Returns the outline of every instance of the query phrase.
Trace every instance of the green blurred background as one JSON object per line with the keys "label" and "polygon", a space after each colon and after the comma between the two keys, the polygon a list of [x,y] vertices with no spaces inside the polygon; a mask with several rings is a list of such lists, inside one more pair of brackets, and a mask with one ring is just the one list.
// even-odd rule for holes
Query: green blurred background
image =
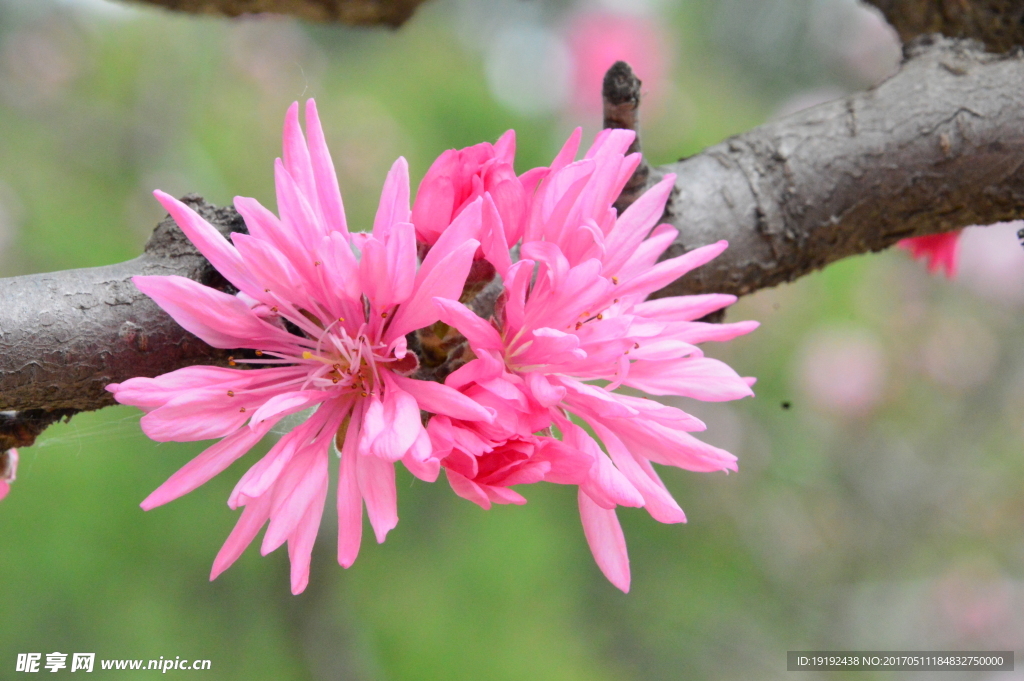
{"label": "green blurred background", "polygon": [[[796,649],[1024,649],[1024,257],[1010,225],[968,231],[959,278],[932,277],[900,251],[849,259],[811,277],[743,299],[728,318],[761,320],[757,333],[707,351],[758,380],[756,399],[728,404],[679,403],[709,423],[706,439],[739,455],[740,472],[729,476],[663,470],[663,477],[689,516],[688,525],[660,526],[639,509],[619,510],[632,557],[633,588],[627,596],[610,586],[595,567],[579,526],[574,489],[547,485],[526,489],[530,504],[483,511],[448,490],[399,474],[400,523],[382,546],[367,536],[355,567],[343,571],[334,561],[336,521],[326,512],[306,593],[290,596],[284,551],[262,558],[254,546],[214,584],[207,581],[211,561],[237,517],[224,503],[246,462],[171,505],[143,514],[137,503],[204,445],[151,443],[139,433],[137,412],[121,407],[83,415],[47,431],[36,446],[23,450],[18,480],[0,507],[0,679],[13,678],[17,652],[95,652],[98,658],[207,658],[212,679],[499,680],[773,679],[787,677],[785,652]],[[397,155],[407,156],[416,182],[439,152],[518,131],[518,170],[546,164],[574,126],[597,131],[597,79],[609,58],[629,58],[645,82],[643,145],[653,163],[673,161],[778,115],[869,86],[893,71],[899,52],[893,36],[877,16],[851,0],[611,1],[431,0],[399,31],[311,26],[279,17],[221,21],[96,0],[0,0],[0,276],[100,265],[135,257],[162,214],[150,191],[197,192],[222,205],[239,193],[274,206],[272,172],[284,111],[293,99],[316,97],[338,170],[351,225],[369,226],[385,172]],[[828,678],[885,679],[897,675],[858,673]]]}

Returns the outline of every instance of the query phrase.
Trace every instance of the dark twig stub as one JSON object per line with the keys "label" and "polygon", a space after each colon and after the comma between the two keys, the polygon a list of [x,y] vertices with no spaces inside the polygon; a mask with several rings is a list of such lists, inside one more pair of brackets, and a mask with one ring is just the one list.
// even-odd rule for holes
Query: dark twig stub
{"label": "dark twig stub", "polygon": [[[634,153],[641,151],[639,131],[639,108],[642,82],[637,78],[628,64],[623,61],[617,61],[605,74],[602,91],[604,106],[604,127],[634,130],[636,136],[628,151]],[[643,159],[624,188],[615,204],[615,208],[621,213],[639,197],[647,187],[650,173],[650,169],[645,159]]]}

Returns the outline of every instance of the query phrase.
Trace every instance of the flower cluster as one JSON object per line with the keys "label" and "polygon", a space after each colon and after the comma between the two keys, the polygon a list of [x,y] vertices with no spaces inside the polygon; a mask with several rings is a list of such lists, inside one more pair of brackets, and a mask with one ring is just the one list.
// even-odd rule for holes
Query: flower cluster
{"label": "flower cluster", "polygon": [[[378,542],[398,523],[394,464],[401,462],[415,477],[434,482],[442,468],[455,493],[486,508],[495,503],[526,503],[516,486],[543,481],[577,486],[584,532],[602,572],[624,592],[629,586],[628,559],[616,507],[643,507],[661,523],[686,520],[651,463],[698,471],[735,470],[735,457],[692,436],[705,425],[679,409],[635,393],[722,401],[751,395],[752,379],[743,379],[724,363],[705,357],[697,344],[731,339],[756,327],[757,323],[713,324],[697,320],[734,302],[734,296],[712,295],[646,298],[722,252],[725,241],[658,262],[677,234],[670,225],[658,225],[675,178],[668,175],[619,216],[612,205],[639,162],[639,154],[626,155],[633,132],[606,129],[578,162],[579,129],[549,166],[515,175],[513,132],[490,144],[445,152],[429,169],[411,206],[407,164],[401,157],[388,174],[371,233],[350,232],[315,104],[308,101],[304,137],[295,103],[286,115],[283,158],[275,166],[279,218],[252,199],[235,199],[249,231],[226,240],[189,207],[158,191],[156,196],[195,245],[239,292],[231,295],[180,277],[135,277],[135,284],[188,330],[214,347],[232,350],[231,368],[200,366],[108,386],[119,402],[143,408],[142,430],[155,441],[220,439],[151,494],[141,505],[147,510],[187,494],[245,454],[285,416],[311,410],[311,416],[284,436],[241,477],[227,503],[245,510],[214,562],[212,579],[234,562],[264,526],[263,554],[288,543],[294,594],[307,585],[310,557],[327,496],[330,452],[338,454],[338,560],[347,568],[359,553],[364,505]],[[485,272],[502,291],[482,317],[469,299],[480,287],[466,285],[471,272]]]}

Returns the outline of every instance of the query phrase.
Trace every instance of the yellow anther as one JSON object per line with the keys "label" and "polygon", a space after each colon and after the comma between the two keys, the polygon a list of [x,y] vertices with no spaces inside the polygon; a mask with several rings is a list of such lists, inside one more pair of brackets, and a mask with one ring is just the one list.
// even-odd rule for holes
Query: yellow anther
{"label": "yellow anther", "polygon": [[241,406],[240,411],[242,413],[246,412],[246,408]]}
{"label": "yellow anther", "polygon": [[308,351],[303,351],[302,356],[302,358],[307,360],[313,358],[313,354]]}
{"label": "yellow anther", "polygon": [[235,394],[234,391],[230,390],[227,391],[227,396],[232,397],[234,397]]}

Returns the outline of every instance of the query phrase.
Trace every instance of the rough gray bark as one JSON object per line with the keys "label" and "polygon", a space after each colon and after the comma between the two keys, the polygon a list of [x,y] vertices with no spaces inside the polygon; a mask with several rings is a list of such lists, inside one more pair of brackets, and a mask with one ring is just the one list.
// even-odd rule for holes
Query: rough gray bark
{"label": "rough gray bark", "polygon": [[170,9],[194,13],[234,16],[258,13],[273,13],[290,15],[309,21],[345,23],[351,25],[385,25],[396,28],[405,22],[424,0],[135,0],[141,3],[156,5]]}
{"label": "rough gray bark", "polygon": [[794,279],[844,257],[883,249],[903,238],[1024,217],[1024,60],[1019,53],[1003,56],[985,52],[979,43],[927,36],[908,47],[908,59],[898,74],[874,89],[813,108],[724,141],[691,158],[657,169],[677,173],[677,193],[670,202],[668,219],[682,231],[670,255],[726,238],[731,247],[714,261],[669,286],[661,295],[717,291],[742,295]]}
{"label": "rough gray bark", "polygon": [[[190,364],[225,364],[229,353],[212,348],[183,329],[132,284],[131,277],[144,274],[185,276],[215,287],[227,289],[227,283],[195,249],[169,217],[158,225],[141,256],[130,261],[108,266],[0,279],[0,440],[0,450],[30,444],[40,431],[60,418],[114,404],[104,386],[136,376],[155,376]],[[245,230],[243,221],[232,208],[213,208],[197,196],[183,199],[224,232]]]}

